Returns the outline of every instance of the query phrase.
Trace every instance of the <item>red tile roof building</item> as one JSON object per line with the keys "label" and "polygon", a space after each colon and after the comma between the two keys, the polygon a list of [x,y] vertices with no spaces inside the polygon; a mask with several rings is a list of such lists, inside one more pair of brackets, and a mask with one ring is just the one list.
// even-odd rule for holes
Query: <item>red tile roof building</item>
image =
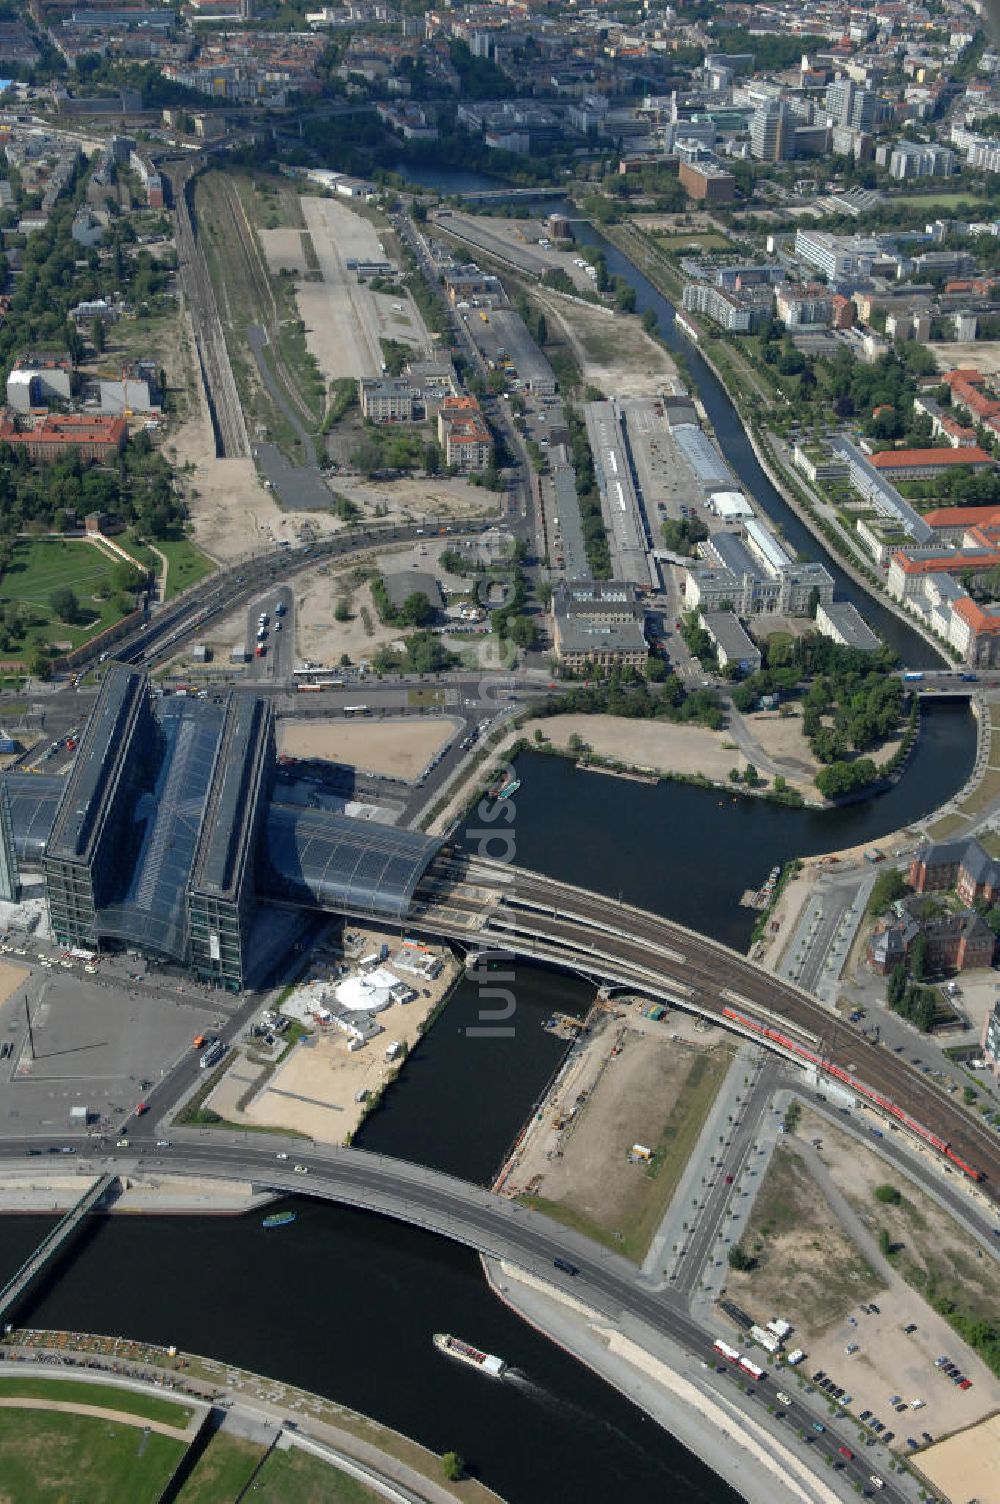
{"label": "red tile roof building", "polygon": [[78,452],[82,458],[89,460],[112,460],[123,450],[127,436],[127,423],[123,417],[106,417],[46,413],[42,415],[33,414],[19,425],[10,414],[0,414],[0,442],[23,448],[34,461],[53,462],[71,450]]}
{"label": "red tile roof building", "polygon": [[907,479],[930,478],[956,466],[969,465],[975,470],[987,469],[994,464],[993,456],[977,446],[960,448],[886,450],[871,456],[871,463],[880,473],[888,478],[900,478]]}

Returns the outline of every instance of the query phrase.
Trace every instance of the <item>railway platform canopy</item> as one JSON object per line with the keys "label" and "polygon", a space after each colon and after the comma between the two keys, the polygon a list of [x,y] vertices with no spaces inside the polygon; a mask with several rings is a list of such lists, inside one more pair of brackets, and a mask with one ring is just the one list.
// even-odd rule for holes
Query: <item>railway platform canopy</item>
{"label": "railway platform canopy", "polygon": [[398,920],[405,918],[416,887],[442,843],[420,833],[328,812],[271,804],[266,820],[267,874],[263,881],[270,896],[306,906]]}

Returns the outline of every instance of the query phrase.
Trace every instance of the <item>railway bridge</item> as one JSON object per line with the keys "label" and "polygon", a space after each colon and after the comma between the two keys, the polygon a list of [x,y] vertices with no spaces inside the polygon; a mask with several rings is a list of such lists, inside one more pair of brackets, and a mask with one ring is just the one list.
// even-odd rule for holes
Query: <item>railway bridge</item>
{"label": "railway bridge", "polygon": [[[811,995],[727,947],[648,911],[524,869],[445,848],[432,859],[414,890],[406,920],[408,928],[457,941],[471,952],[504,953],[579,973],[603,985],[628,988],[744,1035],[817,1074],[847,1086],[893,1129],[913,1134],[943,1158],[947,1170],[980,1184],[985,1195],[1000,1205],[1000,1137],[900,1057],[848,1026]],[[491,970],[480,1019],[483,1032],[509,1029],[516,999]]]}

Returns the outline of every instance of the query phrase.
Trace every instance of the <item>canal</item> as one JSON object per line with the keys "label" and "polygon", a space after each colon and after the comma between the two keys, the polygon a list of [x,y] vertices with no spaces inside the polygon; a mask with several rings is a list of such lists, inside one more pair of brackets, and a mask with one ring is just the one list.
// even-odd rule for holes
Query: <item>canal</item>
{"label": "canal", "polygon": [[[539,213],[564,212],[571,218],[577,242],[601,248],[611,274],[623,277],[636,291],[638,314],[652,310],[657,319],[658,332],[669,349],[684,356],[689,374],[716,434],[720,448],[739,481],[803,560],[819,559],[834,577],[837,597],[852,601],[877,633],[895,649],[904,663],[912,667],[940,667],[945,661],[942,655],[906,622],[860,586],[848,575],[821,541],[813,535],[772,484],[758,462],[732,401],[696,346],[676,326],[674,307],[624,254],[587,221],[576,218],[578,211],[568,201],[540,203]],[[406,163],[397,163],[393,169],[406,179],[447,195],[502,187],[501,183],[477,173],[427,167],[415,170]]]}

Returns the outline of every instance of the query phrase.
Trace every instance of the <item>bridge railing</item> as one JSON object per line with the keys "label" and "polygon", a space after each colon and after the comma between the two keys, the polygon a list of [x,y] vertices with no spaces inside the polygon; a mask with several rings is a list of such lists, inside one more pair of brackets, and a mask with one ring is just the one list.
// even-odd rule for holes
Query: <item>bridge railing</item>
{"label": "bridge railing", "polygon": [[5,1311],[10,1301],[17,1293],[27,1279],[42,1266],[83,1217],[99,1200],[118,1177],[112,1173],[107,1173],[91,1183],[78,1200],[46,1235],[20,1267],[0,1290],[0,1315]]}

